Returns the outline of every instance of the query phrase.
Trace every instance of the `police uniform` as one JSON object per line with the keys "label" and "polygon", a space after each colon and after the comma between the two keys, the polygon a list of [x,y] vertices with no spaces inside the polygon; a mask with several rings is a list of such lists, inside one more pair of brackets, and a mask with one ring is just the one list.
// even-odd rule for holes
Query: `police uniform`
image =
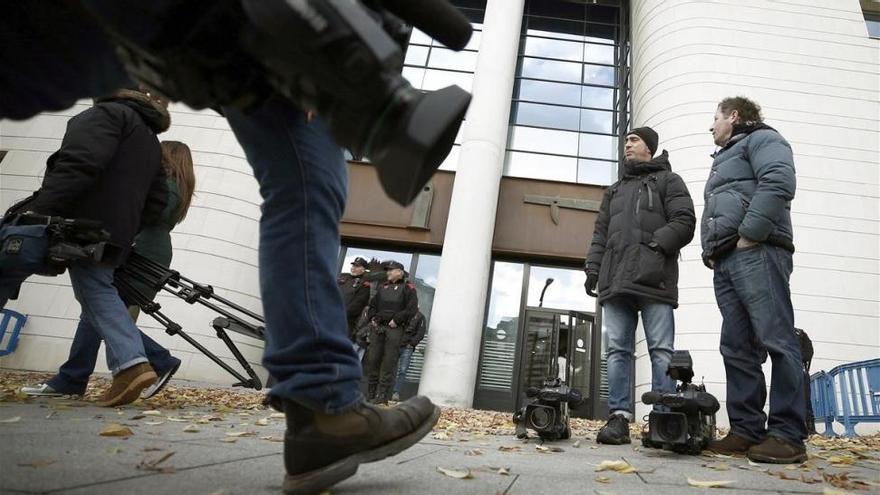
{"label": "police uniform", "polygon": [[[368,385],[368,398],[375,402],[387,402],[390,398],[397,372],[400,347],[407,324],[418,310],[418,300],[415,285],[402,280],[395,282],[386,281],[379,287],[370,302],[367,315],[370,320],[369,344],[364,360],[364,368]],[[396,268],[403,269],[403,265],[393,261],[388,268]],[[389,326],[393,320],[396,327]]]}
{"label": "police uniform", "polygon": [[[363,278],[366,274],[359,276],[355,276],[349,273],[340,274],[337,280],[337,283],[343,296],[348,324],[349,336],[354,342],[357,328],[357,323],[362,312],[369,302],[371,287],[371,283]],[[358,257],[351,264],[354,266],[362,266],[365,268],[369,265],[364,258]]]}

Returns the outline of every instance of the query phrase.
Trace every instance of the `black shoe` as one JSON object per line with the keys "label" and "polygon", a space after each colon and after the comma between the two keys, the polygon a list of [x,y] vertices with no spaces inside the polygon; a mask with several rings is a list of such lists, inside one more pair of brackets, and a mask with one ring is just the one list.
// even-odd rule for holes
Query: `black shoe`
{"label": "black shoe", "polygon": [[781,464],[792,464],[805,462],[808,458],[805,446],[802,442],[797,444],[781,438],[770,435],[763,442],[748,449],[747,457],[754,462]]}
{"label": "black shoe", "polygon": [[603,444],[614,445],[629,444],[631,441],[629,430],[629,421],[623,415],[617,414],[613,414],[599,432],[596,439],[597,443]]}
{"label": "black shoe", "polygon": [[356,473],[359,464],[377,461],[396,454],[412,446],[429,433],[440,417],[440,409],[425,397],[419,396],[408,400],[392,408],[377,407],[365,402],[348,412],[338,415],[316,413],[293,401],[283,400],[288,429],[285,435],[284,457],[287,474],[282,487],[285,493],[298,495],[317,494]]}
{"label": "black shoe", "polygon": [[159,377],[156,382],[141,393],[141,399],[148,399],[159,393],[163,389],[178,370],[182,363],[179,359],[174,358],[176,362],[171,368],[160,372],[157,369],[157,374]]}

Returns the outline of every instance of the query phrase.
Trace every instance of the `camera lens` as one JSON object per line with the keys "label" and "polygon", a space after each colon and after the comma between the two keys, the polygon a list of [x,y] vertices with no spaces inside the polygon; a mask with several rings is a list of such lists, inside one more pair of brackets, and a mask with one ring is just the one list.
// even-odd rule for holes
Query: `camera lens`
{"label": "camera lens", "polygon": [[552,426],[555,418],[555,413],[551,408],[545,407],[535,407],[529,416],[529,422],[532,428],[538,431],[547,430]]}
{"label": "camera lens", "polygon": [[658,422],[658,433],[661,438],[667,441],[674,442],[686,435],[686,423],[682,420],[685,418],[675,415],[677,416],[667,416]]}

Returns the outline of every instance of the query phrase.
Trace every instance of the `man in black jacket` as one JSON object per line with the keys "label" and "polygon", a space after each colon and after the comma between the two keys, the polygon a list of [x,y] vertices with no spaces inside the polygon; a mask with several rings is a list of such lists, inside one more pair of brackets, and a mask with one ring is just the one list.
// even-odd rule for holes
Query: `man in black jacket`
{"label": "man in black jacket", "polygon": [[357,257],[351,264],[350,273],[341,273],[337,279],[337,283],[342,293],[345,306],[349,332],[349,338],[354,341],[357,328],[357,323],[363,311],[369,302],[371,286],[370,282],[365,279],[365,276],[368,265],[367,260],[361,257]]}
{"label": "man in black jacket", "polygon": [[370,322],[369,343],[364,360],[364,368],[368,385],[368,399],[376,403],[388,403],[396,376],[400,348],[406,326],[418,310],[418,299],[414,284],[405,282],[404,267],[400,262],[393,261],[388,263],[387,280],[377,291],[370,301],[367,315]]}
{"label": "man in black jacket", "polygon": [[97,404],[104,406],[115,406],[131,402],[139,397],[142,390],[156,381],[157,376],[147,360],[140,334],[112,283],[114,268],[124,260],[145,214],[154,215],[164,207],[164,176],[161,165],[161,148],[155,133],[167,130],[170,121],[165,102],[149,93],[131,89],[122,89],[108,97],[97,99],[94,106],[70,119],[59,150],[50,156],[41,188],[30,198],[7,211],[0,234],[4,245],[0,267],[0,308],[15,293],[22,282],[33,273],[43,273],[49,243],[45,226],[16,215],[26,212],[47,216],[97,221],[109,234],[111,243],[120,249],[119,255],[102,263],[77,261],[69,264],[68,269],[75,296],[82,308],[81,320],[99,333],[106,344],[108,366],[113,374],[113,383]]}
{"label": "man in black jacket", "polygon": [[638,315],[641,311],[652,367],[652,390],[659,392],[674,392],[674,382],[665,374],[673,352],[674,336],[673,309],[678,305],[678,252],[693,239],[695,224],[694,206],[687,188],[680,176],[672,172],[666,151],[656,158],[652,158],[657,148],[658,134],[648,127],[633,129],[626,137],[624,176],[605,191],[586,262],[586,290],[591,296],[598,286],[598,303],[603,307],[603,316],[609,338],[607,355],[610,418],[597,436],[597,442],[608,444],[630,443],[628,423],[633,417],[632,383],[632,361]]}

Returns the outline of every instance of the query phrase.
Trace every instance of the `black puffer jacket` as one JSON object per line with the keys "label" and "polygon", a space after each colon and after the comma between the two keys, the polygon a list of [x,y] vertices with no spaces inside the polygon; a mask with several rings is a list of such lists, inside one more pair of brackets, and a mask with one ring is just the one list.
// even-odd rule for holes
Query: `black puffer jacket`
{"label": "black puffer jacket", "polygon": [[[693,203],[686,186],[680,176],[671,171],[667,153],[663,151],[661,155],[646,163],[625,163],[625,176],[605,191],[586,262],[586,269],[598,272],[599,304],[618,295],[644,296],[678,307],[678,269],[677,258],[679,250],[693,239],[696,222]],[[656,248],[649,247],[656,242]]]}
{"label": "black puffer jacket", "polygon": [[26,205],[26,209],[42,214],[96,220],[110,233],[112,242],[122,248],[126,254],[141,225],[155,222],[161,214],[167,199],[167,187],[161,161],[161,149],[156,133],[166,130],[169,124],[168,112],[138,93],[127,91],[128,97],[103,100],[70,119],[59,150],[49,157],[43,182],[32,201]]}

